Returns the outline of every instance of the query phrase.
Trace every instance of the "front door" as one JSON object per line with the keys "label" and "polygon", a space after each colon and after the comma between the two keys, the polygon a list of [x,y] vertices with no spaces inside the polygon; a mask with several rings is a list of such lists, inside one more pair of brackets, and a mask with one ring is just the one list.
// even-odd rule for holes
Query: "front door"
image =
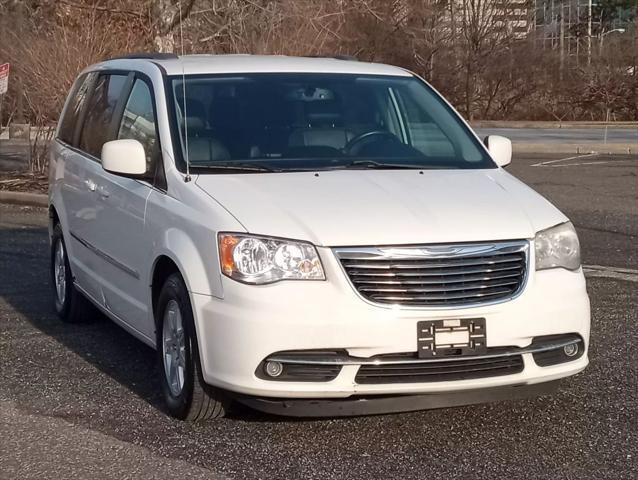
{"label": "front door", "polygon": [[[143,180],[128,178],[109,173],[101,169],[97,185],[96,197],[99,206],[97,210],[95,246],[104,256],[102,286],[106,308],[135,329],[150,339],[154,339],[154,325],[149,311],[150,287],[148,283],[148,270],[152,264],[151,251],[152,239],[148,238],[145,228],[145,209],[147,200],[154,188],[153,179]],[[136,78],[120,112],[116,113],[114,133],[116,139],[134,139],[141,142],[147,155],[147,171],[152,172],[159,157],[154,104],[150,85],[140,78]]]}

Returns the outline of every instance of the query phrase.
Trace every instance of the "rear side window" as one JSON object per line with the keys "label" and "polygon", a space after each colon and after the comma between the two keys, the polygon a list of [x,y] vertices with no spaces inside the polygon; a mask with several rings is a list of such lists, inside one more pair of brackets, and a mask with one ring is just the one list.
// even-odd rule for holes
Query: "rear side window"
{"label": "rear side window", "polygon": [[95,77],[95,73],[81,75],[75,83],[69,96],[68,103],[59,127],[58,135],[58,139],[70,145],[73,145],[75,129],[79,115],[86,100],[88,90],[91,83]]}
{"label": "rear side window", "polygon": [[151,171],[151,164],[159,152],[156,129],[155,116],[153,106],[153,99],[148,85],[144,81],[137,79],[134,84],[130,95],[124,110],[118,133],[118,139],[131,139],[138,140],[144,147],[147,160],[147,171]]}
{"label": "rear side window", "polygon": [[110,125],[115,107],[121,95],[127,79],[126,75],[100,75],[97,80],[93,92],[88,101],[86,114],[79,144],[79,148],[85,152],[99,159],[101,155],[101,150],[104,143],[111,139]]}

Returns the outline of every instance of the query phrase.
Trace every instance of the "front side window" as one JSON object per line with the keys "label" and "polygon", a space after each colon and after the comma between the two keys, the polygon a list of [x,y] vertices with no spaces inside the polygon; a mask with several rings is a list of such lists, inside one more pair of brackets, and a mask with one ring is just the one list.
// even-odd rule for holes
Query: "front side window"
{"label": "front side window", "polygon": [[99,75],[92,93],[88,101],[86,114],[83,127],[80,138],[79,145],[80,149],[98,159],[101,157],[101,150],[104,143],[109,140],[111,122],[115,107],[121,95],[127,79],[126,75]]}
{"label": "front side window", "polygon": [[119,139],[131,139],[138,140],[144,147],[147,160],[147,171],[151,171],[151,165],[159,150],[158,146],[155,116],[153,106],[153,99],[148,85],[144,81],[137,79],[134,84],[130,95],[124,110],[117,137]]}
{"label": "front side window", "polygon": [[467,127],[441,98],[424,83],[413,77],[342,74],[248,74],[228,76],[217,75],[177,76],[169,79],[168,104],[172,108],[173,128],[181,145],[182,160],[188,158],[190,166],[206,172],[243,170],[270,171],[314,170],[352,168],[431,168],[442,169],[495,168],[494,163]]}

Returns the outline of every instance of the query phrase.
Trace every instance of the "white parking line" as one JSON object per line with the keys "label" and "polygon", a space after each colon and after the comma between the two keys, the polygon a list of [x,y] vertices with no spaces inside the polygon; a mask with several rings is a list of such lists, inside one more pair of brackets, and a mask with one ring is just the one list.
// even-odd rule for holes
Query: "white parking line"
{"label": "white parking line", "polygon": [[547,167],[557,168],[561,167],[582,166],[600,165],[609,164],[613,164],[630,163],[636,161],[629,159],[619,160],[602,161],[584,162],[565,164],[547,165]]}
{"label": "white parking line", "polygon": [[591,153],[582,155],[573,156],[559,159],[558,159],[547,161],[536,163],[531,165],[531,166],[536,167],[548,166],[553,164],[571,160],[575,160],[589,157],[598,155],[598,153],[594,152]]}
{"label": "white parking line", "polygon": [[635,162],[635,159],[602,160],[596,161],[588,161],[569,163],[558,163],[570,160],[576,160],[600,155],[597,153],[591,153],[589,154],[570,157],[537,163],[530,165],[534,167],[548,167],[555,168],[566,167],[581,166],[602,165]]}
{"label": "white parking line", "polygon": [[602,277],[637,282],[638,282],[638,270],[616,267],[611,267],[596,265],[583,265],[583,271],[587,277]]}

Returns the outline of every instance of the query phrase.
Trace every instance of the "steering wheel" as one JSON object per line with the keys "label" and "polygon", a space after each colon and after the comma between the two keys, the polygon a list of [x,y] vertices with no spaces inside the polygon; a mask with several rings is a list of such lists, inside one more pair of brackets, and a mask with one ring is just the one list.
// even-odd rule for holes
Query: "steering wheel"
{"label": "steering wheel", "polygon": [[366,143],[370,142],[374,137],[385,137],[392,140],[398,141],[398,139],[395,135],[390,132],[386,130],[374,130],[372,131],[365,132],[356,136],[346,143],[343,149],[344,153],[348,155],[352,154],[355,148],[356,147],[365,142]]}

